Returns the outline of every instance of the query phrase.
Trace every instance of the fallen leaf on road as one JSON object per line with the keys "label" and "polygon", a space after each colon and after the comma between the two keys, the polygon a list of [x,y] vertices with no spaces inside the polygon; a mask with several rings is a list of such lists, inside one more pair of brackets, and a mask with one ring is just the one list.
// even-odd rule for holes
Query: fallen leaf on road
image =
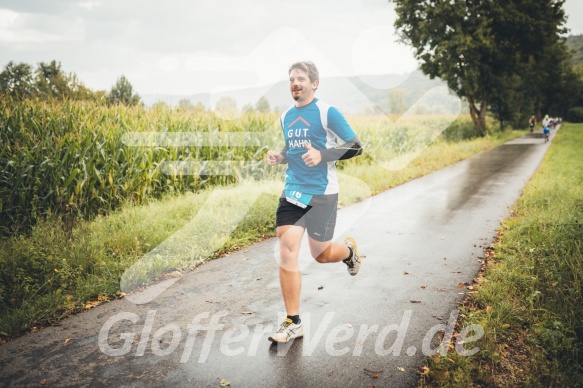
{"label": "fallen leaf on road", "polygon": [[421,372],[417,372],[421,375],[425,376],[429,374],[430,370],[427,366],[423,366],[425,367],[422,367],[422,371]]}
{"label": "fallen leaf on road", "polygon": [[382,374],[383,370],[370,370],[365,368],[363,369],[365,373],[370,373],[371,377],[376,378],[378,378],[381,372]]}
{"label": "fallen leaf on road", "polygon": [[457,288],[463,288],[465,285],[465,283],[461,282],[457,285]]}
{"label": "fallen leaf on road", "polygon": [[47,380],[43,379],[38,383],[41,385],[46,385],[46,381]]}
{"label": "fallen leaf on road", "polygon": [[409,272],[405,271],[402,273],[405,275],[409,275]]}
{"label": "fallen leaf on road", "polygon": [[411,303],[421,303],[421,301],[419,300],[410,300]]}
{"label": "fallen leaf on road", "polygon": [[424,289],[428,286],[424,284],[420,287],[423,289]]}
{"label": "fallen leaf on road", "polygon": [[318,290],[322,290],[324,287],[323,286],[319,286],[318,289]]}
{"label": "fallen leaf on road", "polygon": [[400,372],[405,372],[405,369],[401,367],[397,367],[397,370],[402,371]]}
{"label": "fallen leaf on road", "polygon": [[66,338],[64,342],[64,345],[66,345],[72,341],[72,338]]}
{"label": "fallen leaf on road", "polygon": [[224,379],[221,379],[220,381],[220,385],[221,387],[225,387],[230,386],[230,382]]}
{"label": "fallen leaf on road", "polygon": [[353,326],[352,324],[348,323],[346,323],[346,326],[350,328],[354,327]]}
{"label": "fallen leaf on road", "polygon": [[247,315],[253,314],[254,313],[249,311],[245,311],[241,313]]}

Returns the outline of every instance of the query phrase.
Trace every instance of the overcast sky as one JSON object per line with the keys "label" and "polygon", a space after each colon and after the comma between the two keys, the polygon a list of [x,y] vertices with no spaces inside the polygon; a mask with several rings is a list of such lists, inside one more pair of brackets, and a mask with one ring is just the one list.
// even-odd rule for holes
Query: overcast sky
{"label": "overcast sky", "polygon": [[[322,77],[365,74],[402,74],[414,70],[417,66],[408,47],[395,43],[393,23],[396,15],[387,0],[309,0],[281,1],[257,0],[246,1],[226,0],[209,1],[177,0],[154,1],[145,0],[0,0],[0,67],[4,67],[10,60],[35,64],[41,61],[59,60],[66,72],[75,72],[89,88],[109,90],[119,76],[125,74],[140,94],[164,94],[183,95],[270,84],[285,79],[288,66],[295,61],[309,59],[318,65]],[[567,24],[573,34],[583,34],[583,0],[567,0],[565,8],[569,18]]]}

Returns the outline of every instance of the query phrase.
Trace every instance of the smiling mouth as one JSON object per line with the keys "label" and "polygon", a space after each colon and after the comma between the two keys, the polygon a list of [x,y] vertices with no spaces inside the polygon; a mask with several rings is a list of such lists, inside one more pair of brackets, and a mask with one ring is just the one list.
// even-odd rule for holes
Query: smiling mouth
{"label": "smiling mouth", "polygon": [[294,88],[290,90],[292,91],[291,92],[293,99],[297,101],[301,96],[303,94],[303,90],[300,88]]}

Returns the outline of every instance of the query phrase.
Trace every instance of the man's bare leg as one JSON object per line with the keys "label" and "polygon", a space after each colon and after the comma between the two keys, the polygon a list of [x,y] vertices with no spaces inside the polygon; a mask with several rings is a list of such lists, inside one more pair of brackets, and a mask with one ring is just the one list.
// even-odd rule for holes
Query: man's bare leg
{"label": "man's bare leg", "polygon": [[320,263],[332,263],[342,261],[347,265],[347,270],[351,276],[355,276],[359,271],[362,261],[361,257],[358,253],[355,240],[349,237],[344,240],[344,244],[337,242],[330,241],[324,242],[320,242],[309,237],[309,242],[312,256]]}
{"label": "man's bare leg", "polygon": [[309,244],[312,256],[320,263],[329,263],[338,262],[347,259],[350,255],[350,250],[344,243],[334,242],[333,241],[321,242],[309,237]]}
{"label": "man's bare leg", "polygon": [[298,259],[301,242],[304,231],[304,227],[293,225],[277,226],[277,234],[280,246],[280,253],[279,270],[280,284],[287,314],[291,316],[299,315],[299,310],[301,286],[301,275],[298,263]]}

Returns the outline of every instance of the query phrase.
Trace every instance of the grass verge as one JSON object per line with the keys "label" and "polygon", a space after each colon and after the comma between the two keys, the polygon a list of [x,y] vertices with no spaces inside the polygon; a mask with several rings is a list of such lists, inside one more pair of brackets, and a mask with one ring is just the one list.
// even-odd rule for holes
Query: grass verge
{"label": "grass verge", "polygon": [[484,337],[471,345],[481,350],[473,356],[461,356],[451,347],[446,357],[432,356],[421,373],[420,386],[452,386],[583,386],[583,227],[583,125],[564,124],[554,140],[540,167],[526,187],[520,199],[514,206],[511,218],[502,223],[497,242],[488,253],[485,266],[461,308],[459,328],[475,324],[485,328]]}
{"label": "grass verge", "polygon": [[[274,235],[277,197],[282,188],[282,181],[245,181],[235,186],[222,187],[223,197],[213,197],[216,188],[200,192],[181,195],[170,195],[141,206],[126,205],[106,217],[99,217],[91,222],[79,222],[72,227],[63,228],[63,220],[43,221],[33,227],[31,235],[0,240],[0,339],[55,322],[72,313],[86,309],[120,296],[120,280],[138,287],[154,280],[191,270],[205,261]],[[342,167],[340,204],[345,206],[446,166],[524,134],[524,131],[508,131],[489,137],[454,143],[435,141],[404,168],[398,171],[387,171],[364,155],[361,162],[348,161]],[[126,271],[145,256],[154,254],[163,242],[182,229],[192,232],[182,234],[184,243],[163,254],[164,260],[151,260],[131,271]],[[240,218],[233,224],[233,211],[228,209],[241,209]],[[206,201],[215,201],[212,206],[203,206]],[[182,227],[194,221],[190,228]]]}

